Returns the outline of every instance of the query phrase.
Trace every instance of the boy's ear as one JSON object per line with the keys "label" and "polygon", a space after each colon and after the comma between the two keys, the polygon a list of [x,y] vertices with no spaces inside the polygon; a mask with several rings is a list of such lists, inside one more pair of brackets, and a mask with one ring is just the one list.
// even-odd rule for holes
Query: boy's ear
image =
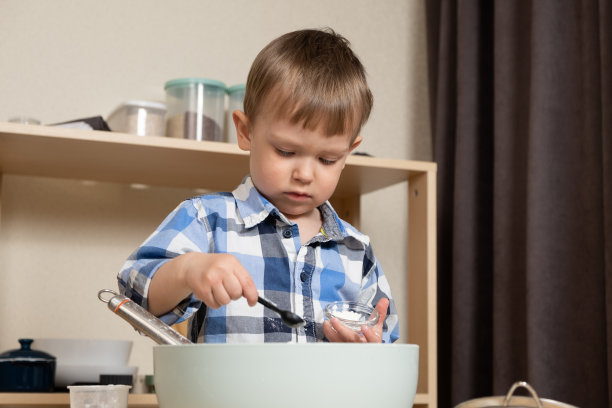
{"label": "boy's ear", "polygon": [[[350,155],[351,152],[360,145],[363,139],[362,138],[359,134],[352,143],[350,147],[349,148],[348,154]],[[344,170],[345,165],[344,163],[343,168]]]}
{"label": "boy's ear", "polygon": [[250,150],[251,137],[250,132],[250,128],[249,121],[247,117],[243,112],[239,110],[235,110],[232,114],[233,121],[236,129],[238,146],[243,150],[248,151]]}
{"label": "boy's ear", "polygon": [[349,148],[349,153],[350,153],[361,144],[362,140],[363,140],[361,136],[359,134],[355,139],[352,144]]}

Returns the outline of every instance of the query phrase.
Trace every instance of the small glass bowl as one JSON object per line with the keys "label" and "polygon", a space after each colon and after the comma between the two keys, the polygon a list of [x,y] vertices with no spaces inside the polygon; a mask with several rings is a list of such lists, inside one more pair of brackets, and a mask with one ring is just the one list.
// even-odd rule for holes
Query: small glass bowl
{"label": "small glass bowl", "polygon": [[339,301],[329,303],[325,308],[325,316],[328,321],[333,317],[337,318],[342,323],[354,331],[359,333],[363,325],[371,327],[377,324],[380,317],[378,311],[366,304],[353,301]]}

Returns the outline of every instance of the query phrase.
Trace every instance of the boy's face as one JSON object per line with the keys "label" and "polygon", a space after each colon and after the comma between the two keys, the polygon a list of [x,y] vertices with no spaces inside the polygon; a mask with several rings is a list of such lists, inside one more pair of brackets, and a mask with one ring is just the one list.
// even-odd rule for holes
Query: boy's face
{"label": "boy's face", "polygon": [[234,121],[237,127],[238,143],[241,149],[250,151],[250,172],[255,188],[290,219],[310,215],[333,194],[348,155],[361,141],[361,136],[352,142],[350,133],[330,136],[325,135],[321,126],[314,130],[304,129],[301,124],[293,124],[284,119],[273,118],[269,110],[262,110],[255,123],[250,126],[248,118],[241,112],[234,112]]}

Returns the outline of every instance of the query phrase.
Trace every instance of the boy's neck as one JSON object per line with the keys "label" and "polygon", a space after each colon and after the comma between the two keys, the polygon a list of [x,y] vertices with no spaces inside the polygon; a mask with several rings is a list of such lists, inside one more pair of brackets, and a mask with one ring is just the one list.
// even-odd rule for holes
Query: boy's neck
{"label": "boy's neck", "polygon": [[306,243],[311,239],[318,234],[321,229],[322,225],[322,214],[317,207],[307,214],[303,214],[296,216],[289,216],[285,214],[288,219],[293,222],[297,224],[299,229],[300,237],[302,244]]}

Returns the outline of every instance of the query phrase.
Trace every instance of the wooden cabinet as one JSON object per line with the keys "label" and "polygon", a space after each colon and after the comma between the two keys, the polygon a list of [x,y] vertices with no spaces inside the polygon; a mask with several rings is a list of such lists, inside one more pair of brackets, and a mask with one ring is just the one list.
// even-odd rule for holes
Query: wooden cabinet
{"label": "wooden cabinet", "polygon": [[[0,173],[126,183],[139,183],[156,186],[195,188],[211,190],[232,190],[248,172],[248,155],[233,144],[195,141],[160,137],[140,137],[126,134],[7,123],[0,123]],[[419,344],[420,348],[419,381],[415,407],[437,407],[436,259],[436,167],[435,163],[357,156],[350,156],[332,201],[340,216],[359,226],[361,195],[406,181],[409,189],[406,206],[408,214],[408,296],[409,322],[407,343]],[[47,397],[51,406],[68,406],[67,395],[21,394],[0,394],[0,406],[41,406]],[[141,396],[131,395],[130,406],[155,406],[154,396]]]}

